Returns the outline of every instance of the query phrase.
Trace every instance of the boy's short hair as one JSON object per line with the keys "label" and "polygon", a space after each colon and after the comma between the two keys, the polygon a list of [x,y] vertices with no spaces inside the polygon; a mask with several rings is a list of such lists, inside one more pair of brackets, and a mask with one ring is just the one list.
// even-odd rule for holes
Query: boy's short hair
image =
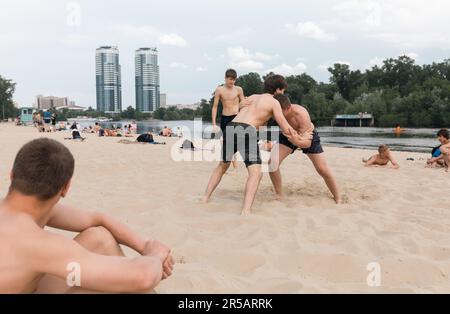
{"label": "boy's short hair", "polygon": [[388,145],[380,145],[378,149],[378,151],[380,154],[385,152],[390,149]]}
{"label": "boy's short hair", "polygon": [[265,93],[269,93],[273,95],[277,90],[278,89],[286,89],[287,87],[287,83],[284,77],[280,75],[273,74],[269,74],[265,80],[264,85],[264,91]]}
{"label": "boy's short hair", "polygon": [[235,80],[237,79],[237,74],[236,70],[232,69],[228,69],[225,73],[225,77],[227,78],[231,78]]}
{"label": "boy's short hair", "polygon": [[450,139],[450,135],[448,130],[446,129],[442,129],[438,131],[437,136],[440,137],[442,136],[443,137],[447,139],[447,140]]}
{"label": "boy's short hair", "polygon": [[73,175],[75,162],[72,154],[64,145],[54,140],[46,138],[41,138],[29,142],[22,147],[17,154],[14,163],[12,171],[12,180],[9,192],[16,191],[29,196],[34,196],[43,201],[48,200],[58,194],[65,185],[69,182]]}
{"label": "boy's short hair", "polygon": [[279,102],[280,102],[282,109],[288,109],[291,105],[291,103],[290,98],[286,95],[282,94],[278,94],[273,97]]}

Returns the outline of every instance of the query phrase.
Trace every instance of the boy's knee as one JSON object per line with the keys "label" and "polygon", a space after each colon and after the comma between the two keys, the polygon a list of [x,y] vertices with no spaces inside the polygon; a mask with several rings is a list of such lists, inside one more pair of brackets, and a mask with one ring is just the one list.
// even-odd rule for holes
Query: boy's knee
{"label": "boy's knee", "polygon": [[317,167],[317,172],[318,172],[320,176],[325,177],[329,177],[331,174],[328,168],[326,167],[319,167],[318,169]]}
{"label": "boy's knee", "polygon": [[114,237],[109,230],[102,226],[98,226],[96,227],[92,227],[84,231],[84,232],[91,240],[91,241],[95,242],[95,246],[100,247],[106,247],[111,245],[115,245],[117,242]]}
{"label": "boy's knee", "polygon": [[228,170],[231,164],[231,162],[229,163],[221,162],[219,165],[220,170],[224,173]]}

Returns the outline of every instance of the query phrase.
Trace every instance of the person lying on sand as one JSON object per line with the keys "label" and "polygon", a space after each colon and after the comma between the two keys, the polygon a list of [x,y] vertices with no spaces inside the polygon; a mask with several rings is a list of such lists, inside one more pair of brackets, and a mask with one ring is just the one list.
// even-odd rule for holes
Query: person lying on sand
{"label": "person lying on sand", "polygon": [[427,162],[427,167],[433,167],[438,166],[445,167],[445,154],[443,154],[441,150],[442,146],[444,146],[444,151],[445,149],[445,145],[448,145],[450,142],[450,135],[448,130],[446,129],[442,129],[437,132],[438,141],[439,141],[441,145],[433,149],[432,154],[432,158],[428,159]]}
{"label": "person lying on sand", "polygon": [[378,149],[379,154],[374,155],[368,159],[363,159],[363,164],[364,162],[366,167],[371,166],[386,166],[390,161],[392,164],[392,168],[397,169],[401,168],[400,167],[399,165],[392,155],[392,154],[388,145],[380,145]]}
{"label": "person lying on sand", "polygon": [[[0,204],[0,293],[41,293],[126,292],[146,292],[156,287],[161,280],[169,277],[172,273],[174,262],[168,247],[155,240],[143,238],[133,231],[126,225],[102,213],[78,210],[57,204],[68,195],[74,170],[74,158],[68,149],[59,142],[46,138],[41,138],[25,144],[17,154],[10,177],[11,183],[7,196]],[[44,227],[49,227],[78,233],[74,240],[50,231]],[[140,254],[136,257],[126,257],[119,244],[130,247]]]}

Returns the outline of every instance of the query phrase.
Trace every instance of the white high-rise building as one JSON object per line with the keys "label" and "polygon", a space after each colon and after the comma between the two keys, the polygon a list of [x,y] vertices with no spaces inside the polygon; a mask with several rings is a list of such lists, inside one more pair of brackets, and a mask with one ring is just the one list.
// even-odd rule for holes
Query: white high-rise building
{"label": "white high-rise building", "polygon": [[136,100],[136,109],[142,112],[152,112],[160,107],[160,89],[159,76],[158,53],[156,48],[141,48],[135,51],[135,78]]}
{"label": "white high-rise building", "polygon": [[117,47],[111,46],[101,46],[96,51],[96,86],[97,108],[98,111],[110,113],[120,113],[122,109],[121,73],[121,67],[119,61],[119,51]]}
{"label": "white high-rise building", "polygon": [[163,93],[161,93],[160,96],[160,107],[162,108],[166,108],[167,106],[167,94]]}

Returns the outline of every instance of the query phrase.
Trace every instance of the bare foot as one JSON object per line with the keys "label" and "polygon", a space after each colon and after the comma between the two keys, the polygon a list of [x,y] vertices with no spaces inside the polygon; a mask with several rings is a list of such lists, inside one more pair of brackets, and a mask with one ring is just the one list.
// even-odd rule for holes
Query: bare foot
{"label": "bare foot", "polygon": [[342,200],[341,196],[337,196],[339,197],[335,197],[334,199],[337,205],[338,204],[343,204],[343,198]]}
{"label": "bare foot", "polygon": [[208,203],[209,201],[209,197],[205,196],[203,196],[201,200],[201,203],[204,204]]}
{"label": "bare foot", "polygon": [[251,215],[251,210],[242,210],[241,215],[242,216],[247,217]]}
{"label": "bare foot", "polygon": [[284,197],[282,194],[276,194],[275,199],[277,201],[283,201]]}

